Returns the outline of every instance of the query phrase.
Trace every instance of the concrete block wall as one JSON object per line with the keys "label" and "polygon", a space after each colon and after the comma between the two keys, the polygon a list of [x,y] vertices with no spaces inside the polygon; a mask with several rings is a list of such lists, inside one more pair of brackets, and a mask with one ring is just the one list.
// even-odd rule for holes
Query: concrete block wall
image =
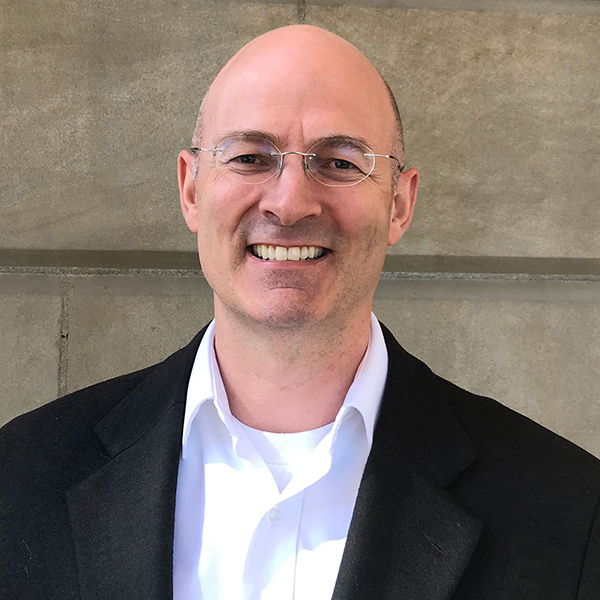
{"label": "concrete block wall", "polygon": [[600,186],[600,2],[596,0],[459,0],[386,0],[258,2],[202,1],[178,4],[156,0],[99,3],[88,0],[1,0],[0,127],[5,136],[0,147],[0,331],[4,349],[0,363],[0,424],[61,394],[158,361],[191,339],[212,314],[212,295],[196,264],[195,242],[179,213],[174,161],[179,150],[188,146],[200,99],[223,62],[248,40],[274,27],[300,22],[323,26],[347,38],[371,58],[395,91],[405,122],[408,165],[419,167],[423,178],[413,225],[389,255],[374,310],[404,345],[442,375],[471,390],[498,399],[600,456],[600,212],[597,205]]}

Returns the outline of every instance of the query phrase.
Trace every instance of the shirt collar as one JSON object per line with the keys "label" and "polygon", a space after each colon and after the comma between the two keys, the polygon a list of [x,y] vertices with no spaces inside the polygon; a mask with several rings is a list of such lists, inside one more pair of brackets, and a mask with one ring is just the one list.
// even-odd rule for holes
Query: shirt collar
{"label": "shirt collar", "polygon": [[375,315],[371,313],[370,333],[368,347],[355,375],[353,382],[347,393],[341,411],[346,407],[353,407],[360,413],[364,422],[368,443],[368,448],[371,448],[374,430],[378,415],[387,376],[388,364],[388,355],[381,327]]}
{"label": "shirt collar", "polygon": [[[220,380],[220,374],[214,350],[215,323],[214,318],[207,328],[198,348],[188,383],[184,418],[182,442],[182,458],[186,459],[188,440],[190,435],[192,424],[202,405],[208,400],[215,400],[217,396],[222,397],[221,393],[217,394],[217,375]],[[223,414],[219,411],[219,416],[223,419]]]}
{"label": "shirt collar", "polygon": [[[368,347],[355,375],[353,382],[348,391],[333,429],[337,429],[348,409],[353,408],[359,412],[363,420],[370,450],[372,444],[373,434],[386,381],[388,364],[388,354],[380,325],[375,315],[371,313],[370,333]],[[235,420],[230,411],[214,350],[215,324],[214,319],[209,325],[202,339],[195,358],[188,385],[183,428],[182,445],[182,459],[187,457],[187,446],[192,424],[202,405],[208,400],[212,400],[221,420],[231,432],[235,427]]]}

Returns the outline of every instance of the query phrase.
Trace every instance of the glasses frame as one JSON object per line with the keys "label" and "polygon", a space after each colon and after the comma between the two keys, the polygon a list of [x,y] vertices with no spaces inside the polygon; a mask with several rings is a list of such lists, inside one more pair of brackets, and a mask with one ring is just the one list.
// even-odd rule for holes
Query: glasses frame
{"label": "glasses frame", "polygon": [[[264,141],[268,143],[277,151],[269,153],[271,156],[278,157],[279,161],[276,170],[265,179],[260,181],[240,181],[240,183],[247,185],[259,185],[268,181],[275,176],[279,176],[283,170],[284,166],[284,157],[293,154],[302,156],[303,160],[303,167],[306,175],[322,185],[329,187],[349,187],[360,183],[369,177],[373,173],[376,163],[376,158],[387,158],[395,160],[398,164],[399,171],[403,172],[404,166],[398,158],[392,155],[386,154],[379,154],[373,153],[369,147],[359,140],[354,140],[370,151],[363,155],[374,158],[371,170],[360,179],[354,182],[348,183],[326,183],[317,178],[310,169],[308,159],[318,156],[310,151],[324,140],[317,141],[307,152],[297,151],[293,150],[281,152],[275,144],[269,140]],[[222,151],[222,147],[211,148],[191,147],[190,152],[197,157],[199,152],[212,152],[215,159],[217,152]]]}

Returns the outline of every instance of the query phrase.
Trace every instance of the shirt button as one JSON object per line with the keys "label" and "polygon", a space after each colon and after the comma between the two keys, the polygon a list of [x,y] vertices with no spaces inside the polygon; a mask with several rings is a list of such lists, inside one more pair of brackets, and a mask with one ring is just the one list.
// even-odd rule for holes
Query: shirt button
{"label": "shirt button", "polygon": [[280,521],[281,517],[281,512],[279,508],[277,507],[273,507],[268,513],[268,517],[270,521],[275,523],[276,522]]}

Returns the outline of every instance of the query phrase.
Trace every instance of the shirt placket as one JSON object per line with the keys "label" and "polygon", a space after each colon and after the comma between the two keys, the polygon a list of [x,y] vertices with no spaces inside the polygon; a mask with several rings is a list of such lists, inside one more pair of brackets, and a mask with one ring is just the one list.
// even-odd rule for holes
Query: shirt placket
{"label": "shirt placket", "polygon": [[254,532],[248,553],[244,573],[244,600],[293,600],[296,564],[296,553],[304,493],[300,492],[289,498],[271,503],[267,506]]}

